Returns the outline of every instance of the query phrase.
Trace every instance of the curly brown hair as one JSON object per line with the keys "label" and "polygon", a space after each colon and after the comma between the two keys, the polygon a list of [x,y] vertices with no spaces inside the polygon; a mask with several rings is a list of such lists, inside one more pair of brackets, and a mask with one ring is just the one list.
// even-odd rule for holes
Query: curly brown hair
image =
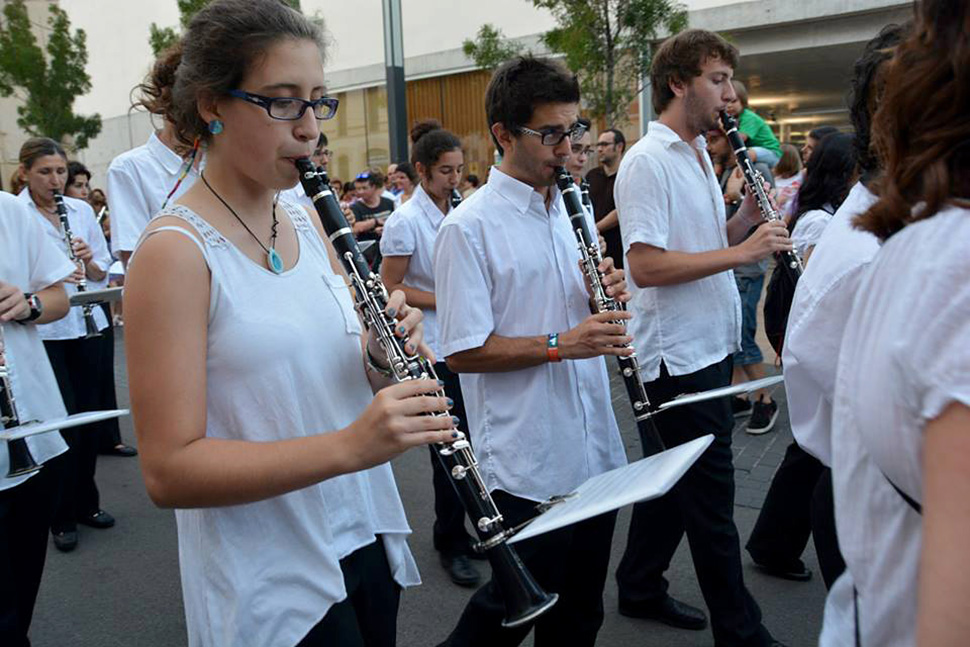
{"label": "curly brown hair", "polygon": [[146,79],[134,89],[140,93],[137,101],[133,103],[133,107],[142,107],[150,113],[156,115],[164,116],[167,107],[171,102],[171,92],[175,82],[176,72],[180,62],[182,53],[182,42],[178,41],[159,55]]}
{"label": "curly brown hair", "polygon": [[739,54],[737,49],[718,34],[703,29],[689,29],[669,38],[663,42],[654,55],[650,71],[653,109],[657,115],[663,112],[675,96],[670,87],[670,82],[677,81],[687,83],[694,77],[700,76],[702,66],[710,59],[720,59],[734,69],[738,66]]}
{"label": "curly brown hair", "polygon": [[970,74],[970,3],[944,0],[925,0],[917,4],[915,24],[912,33],[898,48],[886,72],[883,100],[874,117],[872,130],[873,144],[886,170],[875,188],[879,199],[868,212],[856,218],[856,225],[885,240],[909,224],[932,217],[948,204],[970,199]]}

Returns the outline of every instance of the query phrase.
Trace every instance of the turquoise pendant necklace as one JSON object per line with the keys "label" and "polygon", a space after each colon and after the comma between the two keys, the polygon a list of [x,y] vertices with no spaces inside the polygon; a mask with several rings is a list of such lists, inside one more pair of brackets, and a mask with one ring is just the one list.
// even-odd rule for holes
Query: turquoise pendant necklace
{"label": "turquoise pendant necklace", "polygon": [[201,178],[208,189],[227,209],[247,231],[266,253],[267,257],[266,263],[269,269],[277,275],[281,274],[284,270],[284,264],[282,258],[275,249],[275,244],[277,237],[278,220],[276,216],[276,208],[279,194],[278,192],[274,198],[272,209],[272,222],[270,244],[268,249],[232,208],[211,186],[205,178],[204,173],[200,173]]}

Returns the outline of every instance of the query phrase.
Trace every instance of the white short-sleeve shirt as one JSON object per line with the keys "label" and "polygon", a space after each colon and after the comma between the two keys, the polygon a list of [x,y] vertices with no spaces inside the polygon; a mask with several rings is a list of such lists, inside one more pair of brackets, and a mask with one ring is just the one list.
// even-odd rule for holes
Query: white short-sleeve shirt
{"label": "white short-sleeve shirt", "polygon": [[[166,197],[176,184],[184,162],[180,156],[164,144],[153,131],[146,144],[121,154],[112,161],[108,169],[106,194],[111,216],[111,235],[113,250],[130,252],[135,248],[142,233],[150,220],[161,209]],[[198,178],[197,168],[193,167],[169,200],[169,204],[174,203]]]}
{"label": "white short-sleeve shirt", "polygon": [[[659,121],[649,123],[648,131],[622,159],[614,188],[624,253],[636,242],[667,250],[692,253],[708,252],[728,247],[726,217],[723,199],[702,135],[689,144]],[[628,327],[639,358],[643,380],[651,381],[659,376],[661,362],[665,363],[671,375],[686,375],[716,363],[740,348],[741,304],[733,271],[727,270],[694,281],[670,286],[640,288],[630,278],[628,285],[632,294],[631,309],[633,316]]]}
{"label": "white short-sleeve shirt", "polygon": [[827,465],[831,467],[831,416],[839,351],[847,319],[864,270],[879,250],[880,242],[874,235],[855,228],[852,223],[855,217],[865,212],[875,201],[875,197],[862,183],[856,183],[818,241],[810,261],[798,282],[789,314],[783,356],[786,394],[793,434],[801,447]]}
{"label": "white short-sleeve shirt", "polygon": [[807,251],[818,243],[831,220],[835,210],[815,209],[806,212],[800,215],[792,232],[791,237],[794,249],[799,258],[804,258]]}
{"label": "white short-sleeve shirt", "polygon": [[[83,201],[63,195],[72,235],[85,241],[92,250],[94,263],[106,272],[112,263],[110,252],[102,230],[90,205]],[[37,326],[41,338],[45,340],[68,340],[84,337],[87,331],[81,307],[72,307],[64,318],[50,323]],[[29,190],[25,187],[17,197],[32,216],[39,221],[43,232],[50,241],[61,249],[64,257],[69,259],[64,230],[59,226],[54,226],[37,207],[32,199]],[[104,330],[109,324],[102,308],[94,306],[91,310],[98,330]],[[98,282],[88,281],[86,286],[91,290],[103,287],[107,279]],[[77,286],[72,283],[65,283],[65,289],[69,297],[77,292]]]}
{"label": "white short-sleeve shirt", "polygon": [[[578,264],[579,253],[558,188],[553,186],[549,211],[539,193],[493,166],[487,184],[462,203],[441,225],[434,249],[434,268],[439,344],[443,357],[482,346],[491,334],[515,338],[566,332],[590,316],[589,299]],[[603,357],[543,364],[522,370],[477,374],[460,374],[469,426],[487,489],[499,489],[534,502],[571,491],[592,476],[624,464],[626,459],[611,405],[609,382]]]}
{"label": "white short-sleeve shirt", "polygon": [[[25,292],[37,292],[63,280],[74,271],[74,264],[68,260],[64,252],[46,236],[41,224],[15,196],[0,192],[0,281],[13,285]],[[11,322],[2,324],[4,351],[18,415],[22,423],[32,420],[46,420],[67,415],[54,374],[51,368],[36,325]],[[67,446],[59,432],[28,437],[26,441],[33,458],[41,464],[66,451]],[[7,443],[0,441],[0,490],[8,489],[28,480],[33,474],[12,478],[5,478],[9,465]]]}
{"label": "white short-sleeve shirt", "polygon": [[[404,285],[433,294],[435,290],[433,267],[433,249],[438,230],[445,216],[419,184],[410,199],[394,211],[386,221],[380,243],[381,254],[385,257],[402,256],[410,256],[407,273],[403,281]],[[436,310],[424,309],[424,339],[439,361],[443,360],[437,338]]]}
{"label": "white short-sleeve shirt", "polygon": [[[911,224],[888,240],[872,261],[860,286],[843,337],[837,374],[833,420],[832,455],[836,518],[840,546],[858,594],[859,629],[863,645],[914,645],[922,519],[891,485],[890,481],[917,501],[923,501],[923,429],[952,402],[970,406],[970,261],[965,243],[970,239],[970,209],[950,207],[929,219]],[[841,636],[823,635],[823,644],[837,644],[853,638],[853,627],[845,626]]]}

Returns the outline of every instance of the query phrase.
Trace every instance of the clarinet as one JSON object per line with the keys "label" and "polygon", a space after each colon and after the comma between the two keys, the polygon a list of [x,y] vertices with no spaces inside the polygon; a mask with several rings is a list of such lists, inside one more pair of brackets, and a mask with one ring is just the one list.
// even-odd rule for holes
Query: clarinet
{"label": "clarinet", "polygon": [[[738,165],[742,172],[747,189],[754,195],[764,220],[781,220],[781,217],[773,206],[764,188],[764,180],[760,172],[756,170],[747,153],[747,148],[738,130],[737,121],[725,111],[720,111],[720,118],[730,144],[737,159]],[[785,251],[777,254],[797,282],[804,269],[801,261],[793,251]]]}
{"label": "clarinet", "polygon": [[[544,592],[525,567],[514,550],[506,541],[516,531],[504,529],[503,518],[485,485],[478,468],[477,460],[467,439],[460,432],[456,441],[437,444],[435,453],[449,475],[479,537],[475,549],[485,554],[505,600],[506,614],[503,626],[512,627],[529,622],[552,607],[559,595]],[[322,224],[353,284],[356,306],[367,328],[375,332],[382,348],[386,352],[395,380],[427,379],[438,380],[433,366],[426,358],[404,351],[408,339],[394,336],[395,320],[386,313],[388,294],[379,276],[371,271],[333,194],[325,171],[314,167],[307,158],[295,161],[300,174],[300,180],[307,196],[311,198]],[[439,397],[446,397],[444,390],[439,387],[433,394]],[[429,415],[450,416],[447,411]]]}
{"label": "clarinet", "polygon": [[[4,429],[11,429],[21,425],[12,389],[9,367],[7,366],[2,323],[0,326],[0,425]],[[7,445],[9,460],[9,467],[6,477],[11,478],[34,472],[42,468],[36,462],[31,454],[25,438],[18,438],[7,441]]]}
{"label": "clarinet", "polygon": [[584,177],[580,179],[581,200],[584,207],[586,207],[592,214],[593,210],[593,206],[589,192],[589,185],[587,179]]}
{"label": "clarinet", "polygon": [[450,197],[450,204],[452,209],[457,208],[461,203],[463,198],[460,192],[456,189],[452,189]]}
{"label": "clarinet", "polygon": [[[62,194],[58,191],[54,191],[53,197],[66,242],[69,256],[73,262],[81,267],[82,275],[76,286],[78,292],[87,292],[87,285],[83,264],[77,257],[73,249],[73,235],[71,230],[65,205]],[[85,338],[91,338],[101,336],[93,317],[92,304],[83,304],[82,309],[86,330]]]}
{"label": "clarinet", "polygon": [[[579,190],[570,173],[563,167],[557,167],[555,171],[557,184],[562,194],[566,208],[580,251],[582,269],[592,288],[596,313],[623,311],[623,305],[607,294],[602,282],[599,267],[602,260],[598,240],[593,238],[589,229]],[[617,357],[626,389],[632,405],[639,433],[643,442],[644,455],[649,456],[663,451],[665,448],[658,431],[652,419],[654,413],[646,393],[640,374],[638,360],[635,354]],[[633,348],[632,344],[627,344],[626,348]]]}

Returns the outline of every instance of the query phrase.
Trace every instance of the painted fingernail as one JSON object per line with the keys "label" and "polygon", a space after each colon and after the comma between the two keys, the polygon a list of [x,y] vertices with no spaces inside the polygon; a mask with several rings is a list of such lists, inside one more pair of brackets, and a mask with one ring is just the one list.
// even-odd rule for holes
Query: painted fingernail
{"label": "painted fingernail", "polygon": [[439,379],[437,381],[439,385],[440,386],[444,386],[445,382],[443,380]]}
{"label": "painted fingernail", "polygon": [[459,432],[455,431],[456,432],[452,432],[451,437],[457,439],[459,436]]}
{"label": "painted fingernail", "polygon": [[388,308],[387,313],[392,317],[396,316],[397,312],[395,308]]}
{"label": "painted fingernail", "polygon": [[402,334],[406,333],[406,329],[404,326],[400,326],[398,327],[398,331],[401,335]]}
{"label": "painted fingernail", "polygon": [[452,420],[454,425],[456,426],[459,425],[460,421],[459,417],[455,416],[452,416]]}

